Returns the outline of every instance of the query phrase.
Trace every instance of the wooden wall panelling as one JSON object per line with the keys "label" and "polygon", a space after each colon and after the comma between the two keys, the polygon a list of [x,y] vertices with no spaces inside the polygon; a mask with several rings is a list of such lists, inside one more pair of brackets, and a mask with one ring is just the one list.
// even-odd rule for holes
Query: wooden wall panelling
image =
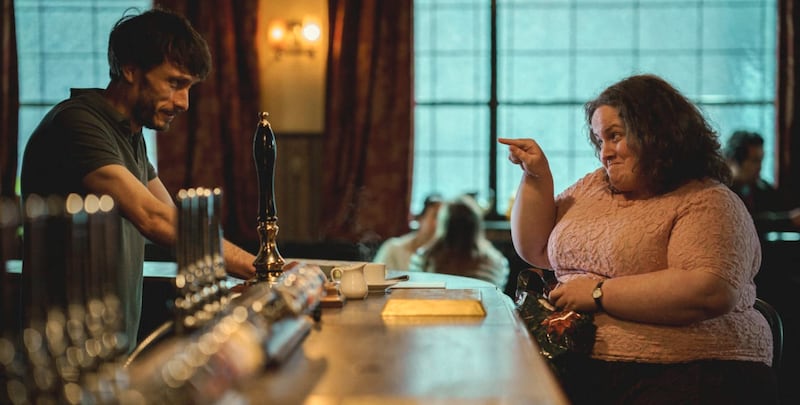
{"label": "wooden wall panelling", "polygon": [[306,242],[317,240],[320,214],[321,164],[323,144],[323,136],[318,133],[290,133],[286,134],[276,134],[277,152],[275,180],[275,196],[279,230],[278,241]]}

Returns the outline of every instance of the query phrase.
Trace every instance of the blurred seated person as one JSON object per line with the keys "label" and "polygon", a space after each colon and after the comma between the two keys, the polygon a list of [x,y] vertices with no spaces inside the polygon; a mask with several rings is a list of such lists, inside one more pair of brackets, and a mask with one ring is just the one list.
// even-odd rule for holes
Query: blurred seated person
{"label": "blurred seated person", "polygon": [[593,313],[597,339],[589,356],[570,357],[561,383],[572,404],[777,404],[777,378],[772,367],[772,333],[766,320],[753,306],[757,295],[754,280],[761,262],[761,245],[745,205],[727,186],[731,176],[716,134],[696,106],[665,80],[653,75],[635,75],[614,83],[585,105],[586,134],[601,165],[555,196],[554,176],[545,153],[534,139],[498,139],[509,147],[509,160],[520,168],[522,173],[511,216],[512,241],[520,257],[536,267],[554,269],[558,282],[547,298],[558,308]]}
{"label": "blurred seated person", "polygon": [[444,204],[440,210],[435,238],[426,245],[417,250],[412,256],[409,270],[449,274],[480,279],[494,284],[501,289],[505,288],[509,273],[509,264],[506,258],[485,236],[481,209],[476,201],[468,196],[463,196]]}
{"label": "blurred seated person", "polygon": [[431,194],[425,199],[422,211],[415,219],[417,223],[417,229],[404,235],[389,238],[379,248],[373,260],[375,262],[386,264],[388,269],[405,271],[409,269],[410,256],[419,248],[432,239],[436,230],[436,224],[438,212],[442,202],[442,197],[438,194]]}
{"label": "blurred seated person", "polygon": [[770,231],[800,230],[800,208],[792,205],[786,197],[760,176],[764,154],[764,141],[761,135],[757,133],[739,130],[733,133],[729,139],[724,150],[726,159],[733,175],[731,189],[741,197],[754,220],[758,232],[762,235]]}

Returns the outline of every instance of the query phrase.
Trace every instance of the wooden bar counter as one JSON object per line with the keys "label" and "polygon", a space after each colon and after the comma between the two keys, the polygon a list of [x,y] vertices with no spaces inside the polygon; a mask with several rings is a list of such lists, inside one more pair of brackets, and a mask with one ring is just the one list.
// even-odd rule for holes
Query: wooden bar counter
{"label": "wooden bar counter", "polygon": [[[412,283],[444,283],[445,289],[478,291],[486,316],[418,316],[384,317],[382,311],[388,299],[402,290],[372,292],[363,300],[347,300],[341,308],[322,308],[321,318],[297,347],[279,364],[270,366],[245,381],[239,381],[231,394],[243,403],[260,404],[349,405],[378,404],[396,405],[417,404],[568,404],[546,362],[515,312],[510,298],[493,285],[476,279],[439,274],[390,272],[389,276],[408,274]],[[143,320],[152,311],[167,317],[163,307],[169,293],[154,288],[162,285],[169,289],[175,276],[175,264],[147,262],[145,266],[145,302]],[[14,261],[8,265],[11,275],[18,275],[22,263]]]}
{"label": "wooden bar counter", "polygon": [[512,301],[493,285],[476,279],[429,273],[409,273],[411,282],[444,282],[447,289],[474,289],[480,291],[486,317],[416,316],[383,318],[381,312],[391,293],[371,293],[365,300],[347,300],[342,308],[323,308],[321,319],[297,349],[281,364],[245,383],[241,389],[246,398],[264,403],[290,404],[563,404],[567,402],[551,372],[514,311]]}

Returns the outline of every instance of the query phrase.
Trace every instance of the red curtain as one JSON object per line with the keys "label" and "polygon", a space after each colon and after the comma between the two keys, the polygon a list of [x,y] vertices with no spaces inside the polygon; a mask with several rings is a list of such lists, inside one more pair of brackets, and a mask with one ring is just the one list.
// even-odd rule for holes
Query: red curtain
{"label": "red curtain", "polygon": [[321,230],[325,239],[365,243],[373,242],[407,231],[411,184],[413,148],[413,48],[412,0],[379,1],[329,0],[330,29],[329,58],[327,68],[326,117],[322,192],[323,196]]}
{"label": "red curtain", "polygon": [[252,143],[260,109],[260,90],[259,71],[256,50],[256,35],[259,0],[218,1],[212,6],[204,2],[188,0],[158,0],[156,5],[185,15],[209,44],[214,65],[210,76],[203,82],[195,86],[190,93],[190,107],[183,117],[179,117],[169,131],[158,134],[159,176],[173,195],[181,188],[198,187],[221,187],[223,191],[224,228],[226,238],[242,245],[251,245],[257,238],[255,225],[257,216],[258,190],[252,150]]}
{"label": "red curtain", "polygon": [[777,133],[778,169],[777,177],[780,188],[791,194],[795,201],[800,201],[800,158],[800,134],[800,123],[797,119],[800,115],[800,77],[796,57],[800,48],[800,35],[797,31],[800,27],[800,11],[797,4],[792,0],[780,0],[778,8],[778,64],[776,116]]}
{"label": "red curtain", "polygon": [[15,27],[15,18],[13,0],[2,0],[2,13],[0,13],[0,68],[1,73],[0,80],[0,196],[15,197],[16,176],[18,161],[17,151],[18,147],[18,136],[19,94],[17,58]]}

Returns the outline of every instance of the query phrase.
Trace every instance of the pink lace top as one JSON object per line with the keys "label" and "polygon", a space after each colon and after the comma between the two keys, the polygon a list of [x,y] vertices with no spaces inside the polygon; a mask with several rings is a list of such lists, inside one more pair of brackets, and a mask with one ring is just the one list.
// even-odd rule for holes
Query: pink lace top
{"label": "pink lace top", "polygon": [[772,352],[771,332],[765,319],[752,307],[756,296],[754,277],[759,269],[761,257],[760,245],[752,220],[740,199],[724,185],[712,180],[693,181],[672,192],[650,199],[629,201],[611,197],[602,168],[581,179],[557,197],[557,220],[549,240],[549,259],[560,281],[587,274],[607,278],[656,271],[669,267],[694,271],[708,271],[728,281],[738,290],[739,296],[734,310],[722,316],[686,326],[669,326],[626,321],[601,313],[596,314],[597,338],[592,357],[605,360],[662,363],[682,362],[700,359],[722,359],[756,361],[771,364]]}

